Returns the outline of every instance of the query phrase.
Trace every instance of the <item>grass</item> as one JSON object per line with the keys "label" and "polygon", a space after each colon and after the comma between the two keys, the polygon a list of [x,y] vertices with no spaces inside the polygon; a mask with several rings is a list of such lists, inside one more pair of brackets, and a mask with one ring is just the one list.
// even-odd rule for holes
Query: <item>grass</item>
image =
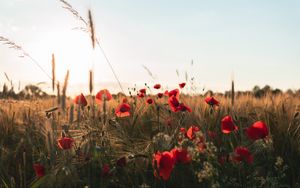
{"label": "grass", "polygon": [[[1,100],[0,105],[1,116],[0,125],[1,160],[0,164],[1,176],[1,187],[50,187],[54,184],[58,187],[82,187],[86,185],[93,187],[106,186],[119,187],[137,187],[143,185],[152,187],[171,186],[200,186],[209,187],[213,186],[230,187],[261,186],[268,187],[279,186],[294,187],[299,186],[299,162],[300,152],[299,113],[300,99],[286,95],[274,96],[270,95],[259,99],[249,96],[236,97],[234,110],[230,98],[215,96],[222,103],[219,107],[213,109],[205,103],[202,96],[181,95],[180,100],[191,107],[192,112],[170,112],[166,97],[158,100],[154,95],[155,104],[146,105],[145,98],[140,99],[136,97],[128,98],[131,109],[131,116],[123,118],[117,118],[113,112],[117,105],[123,101],[120,97],[106,103],[106,110],[103,112],[103,103],[94,105],[95,115],[91,112],[92,107],[74,108],[75,117],[71,122],[70,117],[73,100],[66,100],[66,107],[70,113],[65,113],[62,108],[55,109],[46,116],[45,110],[50,109],[53,105],[53,99],[25,101]],[[192,164],[178,166],[172,171],[170,179],[166,182],[153,176],[152,157],[156,151],[167,151],[175,147],[184,147],[178,143],[179,128],[184,127],[188,129],[192,124],[199,127],[205,139],[207,153],[195,154],[195,146],[187,140],[189,151],[193,157]],[[223,165],[218,164],[218,156],[225,154],[232,155],[234,148],[240,144],[248,147],[254,157],[254,163],[250,165],[245,163],[236,163],[228,161]],[[264,121],[268,125],[270,133],[268,138],[252,142],[245,137],[243,130],[259,120]],[[221,132],[221,119],[227,115],[231,115],[239,128],[237,132],[227,135]],[[57,140],[63,134],[76,140],[72,150],[61,150],[57,145]],[[40,163],[44,165],[46,170],[45,177],[37,178],[32,167],[34,163]],[[104,164],[109,164],[110,174],[106,176],[101,176],[101,171]],[[126,164],[123,168],[116,165],[116,161],[123,157],[127,160]],[[213,130],[218,136],[212,140],[207,133]],[[76,115],[80,110],[80,117]],[[276,162],[282,166],[277,167]],[[224,182],[225,178],[231,180]],[[103,121],[105,116],[108,121]],[[214,148],[211,152],[209,147]]]}

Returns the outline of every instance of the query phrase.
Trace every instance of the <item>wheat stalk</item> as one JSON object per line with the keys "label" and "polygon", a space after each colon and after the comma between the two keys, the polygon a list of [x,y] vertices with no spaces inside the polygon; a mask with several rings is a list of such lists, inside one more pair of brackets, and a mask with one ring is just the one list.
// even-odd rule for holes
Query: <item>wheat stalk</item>
{"label": "wheat stalk", "polygon": [[88,14],[89,26],[91,38],[93,49],[95,48],[95,32],[93,20],[91,12],[91,10],[88,10]]}
{"label": "wheat stalk", "polygon": [[62,91],[62,104],[61,102],[62,106],[63,111],[64,110],[66,106],[66,92],[68,85],[69,75],[69,71],[68,69],[65,77],[63,88]]}
{"label": "wheat stalk", "polygon": [[52,56],[52,89],[54,93],[55,87],[55,79],[56,81],[55,72],[55,57],[53,53]]}
{"label": "wheat stalk", "polygon": [[89,72],[89,90],[91,95],[92,95],[94,82],[93,81],[93,72],[91,69]]}

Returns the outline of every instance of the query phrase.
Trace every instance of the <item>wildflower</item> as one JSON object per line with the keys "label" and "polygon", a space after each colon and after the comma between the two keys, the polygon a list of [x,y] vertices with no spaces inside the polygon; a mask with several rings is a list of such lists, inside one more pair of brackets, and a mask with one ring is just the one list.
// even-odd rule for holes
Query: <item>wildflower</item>
{"label": "wildflower", "polygon": [[178,100],[179,96],[180,93],[178,89],[175,89],[168,92],[168,94],[169,97],[175,96]]}
{"label": "wildflower", "polygon": [[101,175],[102,177],[106,177],[111,175],[110,169],[108,164],[104,164],[102,168]]}
{"label": "wildflower", "polygon": [[235,154],[233,158],[235,161],[240,162],[244,161],[248,163],[248,164],[252,164],[253,160],[253,156],[252,155],[246,147],[237,147],[235,150]]}
{"label": "wildflower", "polygon": [[140,89],[139,92],[145,94],[146,94],[146,89],[144,88],[142,89]]}
{"label": "wildflower", "polygon": [[146,100],[147,104],[151,105],[149,104],[153,104],[153,102],[154,102],[152,98],[149,98]]}
{"label": "wildflower", "polygon": [[159,93],[157,94],[158,98],[162,98],[163,97],[163,93]]}
{"label": "wildflower", "polygon": [[167,89],[164,93],[165,96],[169,96],[169,91]]}
{"label": "wildflower", "polygon": [[87,101],[84,95],[81,93],[80,95],[76,96],[74,100],[75,104],[79,105],[80,106],[87,106]]}
{"label": "wildflower", "polygon": [[190,155],[188,153],[186,149],[182,148],[182,149],[175,148],[171,150],[171,152],[173,155],[175,162],[176,163],[180,163],[185,164],[190,163],[192,159]]}
{"label": "wildflower", "polygon": [[179,111],[185,111],[192,112],[191,108],[188,106],[182,103],[181,102],[178,108]]}
{"label": "wildflower", "polygon": [[144,98],[145,96],[145,94],[143,93],[139,93],[137,94],[138,98]]}
{"label": "wildflower", "polygon": [[182,82],[184,83],[180,83],[179,86],[181,89],[185,87],[186,83]]}
{"label": "wildflower", "polygon": [[231,117],[229,116],[225,116],[221,121],[221,129],[224,134],[228,134],[232,132],[233,131],[239,130],[238,129],[238,128],[234,123]]}
{"label": "wildflower", "polygon": [[190,140],[193,140],[195,137],[196,135],[194,134],[200,130],[197,126],[192,126],[187,130],[186,135]]}
{"label": "wildflower", "polygon": [[74,141],[72,138],[65,137],[61,137],[63,138],[58,139],[58,144],[59,148],[64,149],[62,150],[67,150],[72,148]]}
{"label": "wildflower", "polygon": [[162,153],[158,152],[153,155],[153,159],[152,164],[154,168],[154,175],[159,178],[161,177],[166,181],[168,180],[174,167],[175,162],[173,154],[170,152],[166,151]]}
{"label": "wildflower", "polygon": [[171,96],[168,100],[169,105],[171,109],[173,112],[177,112],[178,111],[177,107],[178,108],[180,104],[178,100],[175,96]]}
{"label": "wildflower", "polygon": [[115,110],[115,112],[116,116],[121,117],[126,117],[130,115],[130,105],[126,103],[123,103],[119,105]]}
{"label": "wildflower", "polygon": [[170,107],[173,112],[184,111],[192,112],[190,111],[192,111],[189,106],[186,105],[182,103],[180,103],[176,97],[177,96],[171,95],[173,96],[169,97],[168,102]]}
{"label": "wildflower", "polygon": [[257,121],[259,122],[256,122],[250,127],[246,129],[246,133],[248,138],[252,140],[264,139],[264,138],[268,136],[268,129],[267,125],[263,122],[261,121]]}
{"label": "wildflower", "polygon": [[205,100],[205,102],[211,106],[215,106],[213,105],[219,106],[219,101],[218,101],[213,97],[206,97]]}
{"label": "wildflower", "polygon": [[100,100],[98,101],[103,101],[104,100],[108,101],[112,99],[112,95],[110,93],[107,89],[102,89],[104,90],[100,90],[96,95],[96,99]]}
{"label": "wildflower", "polygon": [[45,174],[45,169],[43,165],[36,163],[37,164],[33,164],[33,168],[37,177],[40,178],[44,176]]}
{"label": "wildflower", "polygon": [[155,84],[154,87],[156,89],[160,89],[161,87],[161,85],[159,84]]}

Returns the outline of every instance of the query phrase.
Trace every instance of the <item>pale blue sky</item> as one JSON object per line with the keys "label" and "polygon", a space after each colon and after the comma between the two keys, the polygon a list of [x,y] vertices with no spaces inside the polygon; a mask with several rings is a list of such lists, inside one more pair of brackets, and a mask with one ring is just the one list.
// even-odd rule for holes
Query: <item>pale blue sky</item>
{"label": "pale blue sky", "polygon": [[[120,78],[121,82],[133,84],[140,84],[146,82],[150,84],[158,82],[164,85],[173,86],[184,80],[185,71],[196,78],[197,85],[211,89],[221,91],[230,88],[230,80],[233,72],[238,90],[250,89],[255,85],[261,86],[268,84],[274,87],[298,89],[300,84],[300,0],[253,0],[249,1],[237,0],[138,0],[68,0],[85,18],[90,7],[95,20],[96,32],[102,45]],[[55,52],[57,59],[58,77],[62,82],[66,69],[70,69],[70,84],[80,83],[87,83],[88,77],[87,71],[94,65],[95,71],[95,82],[115,82],[114,78],[99,50],[92,51],[88,35],[82,32],[71,29],[81,24],[62,8],[59,0],[0,0],[0,34],[6,36],[22,45],[50,74],[51,70],[51,53]],[[31,82],[49,81],[47,77],[32,63],[27,59],[18,59],[16,52],[0,45],[0,70],[7,73],[14,81]],[[141,66],[146,66],[157,76],[157,80],[152,80]],[[2,72],[0,78],[0,84],[6,81]],[[180,70],[180,78],[176,74],[176,69]],[[194,66],[189,65],[193,58]],[[88,87],[82,89],[85,93]]]}

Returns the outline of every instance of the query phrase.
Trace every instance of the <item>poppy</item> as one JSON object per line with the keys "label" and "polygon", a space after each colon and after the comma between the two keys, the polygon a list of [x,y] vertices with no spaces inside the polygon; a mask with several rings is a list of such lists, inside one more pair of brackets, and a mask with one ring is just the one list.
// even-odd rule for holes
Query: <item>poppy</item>
{"label": "poppy", "polygon": [[115,110],[115,112],[116,116],[121,117],[126,117],[130,115],[130,105],[126,103],[123,103],[119,105]]}
{"label": "poppy", "polygon": [[152,98],[149,98],[146,100],[147,104],[151,105],[149,104],[153,104],[153,102],[154,102]]}
{"label": "poppy", "polygon": [[101,171],[101,175],[102,177],[106,177],[111,175],[110,169],[108,164],[104,164]]}
{"label": "poppy", "polygon": [[195,126],[192,126],[187,130],[186,135],[190,140],[193,140],[195,137],[196,135],[194,134],[200,130],[199,127]]}
{"label": "poppy", "polygon": [[153,155],[153,159],[152,164],[154,168],[154,175],[159,178],[162,177],[163,180],[167,181],[169,178],[174,167],[175,163],[174,157],[172,153],[167,151],[166,151],[162,153],[158,152]]}
{"label": "poppy", "polygon": [[239,130],[238,129],[238,128],[234,123],[231,117],[229,116],[225,116],[221,121],[221,129],[224,134],[228,134],[232,132],[233,131]]}
{"label": "poppy", "polygon": [[235,154],[233,158],[235,161],[240,162],[244,161],[248,163],[248,164],[252,164],[253,160],[253,156],[252,155],[246,147],[237,147],[235,150]]}
{"label": "poppy", "polygon": [[169,96],[169,91],[167,89],[164,93],[165,96]]}
{"label": "poppy", "polygon": [[215,106],[219,106],[219,101],[218,101],[213,97],[206,97],[205,100],[206,103],[212,106],[217,105]]}
{"label": "poppy", "polygon": [[96,99],[100,100],[101,101],[105,100],[108,101],[112,99],[112,95],[110,93],[107,89],[102,89],[104,90],[100,90],[96,95]]}
{"label": "poppy", "polygon": [[249,139],[254,140],[254,141],[259,139],[263,139],[267,137],[269,132],[268,129],[267,125],[263,122],[261,121],[257,121],[259,122],[256,122],[250,127],[246,129],[246,134]]}
{"label": "poppy", "polygon": [[87,101],[84,95],[81,93],[80,95],[76,96],[74,100],[75,104],[79,105],[80,106],[87,106]]}
{"label": "poppy", "polygon": [[174,97],[179,98],[179,95],[180,93],[178,89],[175,89],[168,92],[168,94],[169,97],[176,96]]}
{"label": "poppy", "polygon": [[192,112],[191,108],[188,106],[182,103],[181,102],[178,108],[179,111],[185,111]]}
{"label": "poppy", "polygon": [[168,100],[169,105],[171,109],[173,112],[177,112],[178,111],[177,107],[178,108],[180,104],[178,100],[175,96],[171,96]]}
{"label": "poppy", "polygon": [[159,93],[157,94],[158,98],[162,98],[163,97],[163,93]]}
{"label": "poppy", "polygon": [[182,127],[181,126],[180,131],[181,133],[186,134],[186,129]]}
{"label": "poppy", "polygon": [[179,86],[181,89],[185,87],[186,83],[182,82],[184,83],[180,83]]}
{"label": "poppy", "polygon": [[143,93],[139,93],[137,94],[138,98],[144,98],[145,96],[145,94]]}
{"label": "poppy", "polygon": [[33,164],[33,168],[37,177],[40,178],[44,176],[45,174],[45,169],[43,165],[36,163],[37,164]]}
{"label": "poppy", "polygon": [[160,89],[161,87],[161,85],[159,84],[155,84],[154,87],[154,89]]}
{"label": "poppy", "polygon": [[182,148],[182,149],[175,148],[171,150],[171,152],[173,155],[175,162],[176,163],[180,163],[185,164],[190,163],[192,159],[190,155],[188,153],[186,149]]}
{"label": "poppy", "polygon": [[144,88],[142,89],[140,89],[139,92],[145,94],[146,94],[146,89]]}
{"label": "poppy", "polygon": [[59,148],[64,149],[62,150],[67,150],[72,148],[74,141],[72,138],[65,137],[61,137],[63,138],[58,139],[58,144]]}
{"label": "poppy", "polygon": [[116,164],[118,167],[122,167],[126,166],[127,163],[126,158],[127,157],[121,157],[121,158],[117,160]]}

